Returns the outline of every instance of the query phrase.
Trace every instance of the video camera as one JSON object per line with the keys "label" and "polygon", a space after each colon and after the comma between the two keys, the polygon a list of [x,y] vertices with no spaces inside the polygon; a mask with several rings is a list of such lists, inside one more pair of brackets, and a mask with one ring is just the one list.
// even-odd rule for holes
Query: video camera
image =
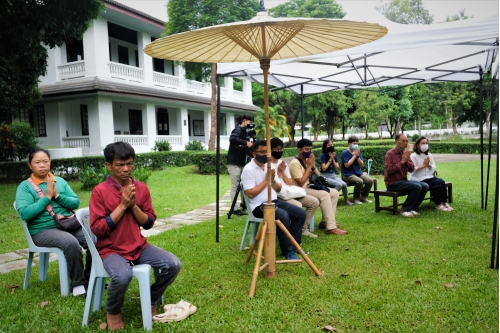
{"label": "video camera", "polygon": [[255,123],[251,123],[246,126],[246,131],[247,141],[249,141],[253,143],[255,140],[256,134],[255,127]]}

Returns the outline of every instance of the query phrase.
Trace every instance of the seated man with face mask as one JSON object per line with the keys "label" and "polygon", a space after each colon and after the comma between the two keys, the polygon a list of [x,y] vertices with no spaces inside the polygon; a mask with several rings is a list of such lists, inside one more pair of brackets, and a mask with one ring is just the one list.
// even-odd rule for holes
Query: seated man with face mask
{"label": "seated man with face mask", "polygon": [[342,172],[343,180],[347,183],[355,183],[354,187],[353,200],[355,204],[362,204],[363,202],[370,203],[372,201],[367,199],[373,184],[373,179],[367,175],[363,173],[361,169],[364,165],[364,160],[358,145],[359,141],[355,135],[348,138],[348,148],[342,152]]}

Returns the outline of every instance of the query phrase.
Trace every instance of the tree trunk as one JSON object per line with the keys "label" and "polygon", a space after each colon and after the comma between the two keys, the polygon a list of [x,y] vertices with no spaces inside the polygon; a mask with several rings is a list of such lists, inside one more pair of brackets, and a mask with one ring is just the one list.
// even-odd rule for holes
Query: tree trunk
{"label": "tree trunk", "polygon": [[365,122],[365,140],[368,140],[368,124],[369,123]]}
{"label": "tree trunk", "polygon": [[216,63],[211,63],[211,88],[212,86],[211,93],[211,124],[209,141],[208,150],[215,150],[215,143],[217,132],[216,134],[217,126],[217,103],[216,70]]}
{"label": "tree trunk", "polygon": [[456,120],[453,114],[453,110],[454,109],[450,108],[450,120],[453,131],[453,135],[458,135],[457,124]]}
{"label": "tree trunk", "polygon": [[419,115],[418,120],[418,130],[419,136],[422,136],[421,131],[421,118]]}

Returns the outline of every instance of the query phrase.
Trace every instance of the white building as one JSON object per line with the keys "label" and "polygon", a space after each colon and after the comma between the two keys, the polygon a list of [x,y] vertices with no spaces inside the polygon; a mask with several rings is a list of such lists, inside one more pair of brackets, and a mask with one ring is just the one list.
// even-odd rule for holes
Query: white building
{"label": "white building", "polygon": [[[107,144],[118,141],[128,141],[138,152],[150,152],[156,141],[169,141],[174,150],[183,150],[187,142],[195,140],[208,144],[211,122],[210,110],[211,84],[186,80],[183,69],[174,65],[171,61],[151,58],[141,50],[164,32],[164,22],[113,0],[102,0],[106,8],[84,34],[83,40],[47,50],[49,55],[47,73],[41,80],[39,87],[43,95],[43,100],[35,105],[33,110],[22,111],[20,117],[32,123],[36,130],[42,147],[75,147],[82,148],[83,155],[99,155]],[[232,78],[225,78],[225,87],[221,88],[221,148],[227,148],[230,132],[236,125],[235,117],[258,109],[252,104],[251,81],[243,80],[243,91],[234,90]]]}

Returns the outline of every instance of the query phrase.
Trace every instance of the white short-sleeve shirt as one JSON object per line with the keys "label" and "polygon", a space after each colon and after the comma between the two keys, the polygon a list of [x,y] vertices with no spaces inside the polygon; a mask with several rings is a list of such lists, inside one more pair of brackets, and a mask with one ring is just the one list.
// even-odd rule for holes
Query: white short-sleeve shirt
{"label": "white short-sleeve shirt", "polygon": [[[243,190],[247,190],[253,188],[262,182],[266,179],[267,167],[264,167],[264,170],[258,165],[254,162],[254,159],[253,159],[245,166],[241,175],[241,179]],[[253,198],[248,198],[249,200],[250,208],[252,211],[257,207],[263,203],[267,202],[268,196],[267,188],[263,188],[265,189]],[[271,192],[272,196],[272,200],[277,200],[277,193],[272,187]],[[276,172],[275,180],[279,181]]]}

